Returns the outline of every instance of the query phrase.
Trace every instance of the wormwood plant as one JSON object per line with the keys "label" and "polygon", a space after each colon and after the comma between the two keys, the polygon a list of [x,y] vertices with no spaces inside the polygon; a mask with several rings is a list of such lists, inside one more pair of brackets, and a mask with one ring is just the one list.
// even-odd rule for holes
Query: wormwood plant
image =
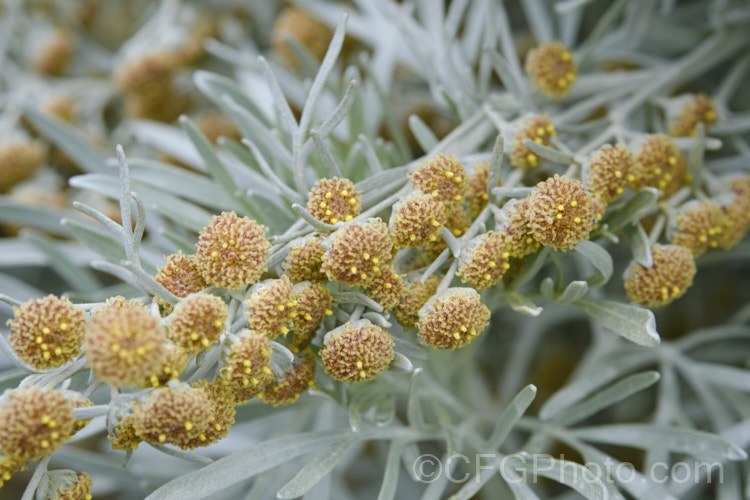
{"label": "wormwood plant", "polygon": [[[277,17],[270,53],[237,29],[239,20],[222,11],[215,15],[216,30],[201,27],[201,3],[163,2],[148,22],[117,49],[110,69],[82,30],[71,36],[112,75],[106,84],[78,80],[70,88],[91,89],[91,114],[117,147],[105,148],[34,100],[18,81],[6,76],[6,123],[23,117],[28,132],[0,148],[0,186],[11,186],[43,160],[43,147],[52,147],[80,170],[67,181],[82,194],[71,210],[33,204],[10,194],[0,197],[0,221],[26,226],[20,237],[0,240],[0,300],[9,305],[7,329],[0,338],[7,360],[0,378],[0,494],[36,498],[317,498],[583,498],[594,499],[740,498],[750,495],[746,450],[750,445],[748,264],[750,211],[747,75],[750,65],[750,16],[743,2],[531,0],[516,3],[485,0],[335,3],[300,0]],[[180,71],[220,113],[201,123],[183,114],[189,108]],[[62,74],[63,35],[53,56],[34,59],[39,73]],[[114,87],[124,101],[124,118],[114,127],[104,123]],[[15,2],[3,21],[27,23],[27,7]],[[2,46],[10,68],[20,64],[21,46]],[[118,202],[118,211],[88,201],[93,194]],[[276,13],[270,2],[251,11],[260,20]],[[204,56],[203,70],[188,69]]]}

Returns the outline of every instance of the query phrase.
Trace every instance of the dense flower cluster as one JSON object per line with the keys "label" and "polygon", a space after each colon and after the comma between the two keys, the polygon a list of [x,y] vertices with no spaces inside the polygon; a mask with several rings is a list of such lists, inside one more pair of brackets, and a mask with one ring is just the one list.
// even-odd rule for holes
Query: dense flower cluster
{"label": "dense flower cluster", "polygon": [[226,330],[228,318],[227,304],[220,298],[209,294],[192,295],[180,302],[169,317],[167,329],[167,336],[179,346],[189,353],[194,354],[207,349],[218,341],[221,334]]}
{"label": "dense flower cluster", "polygon": [[360,382],[371,380],[384,371],[390,364],[394,356],[394,340],[386,330],[364,319],[354,323],[348,323],[328,333],[323,348],[320,352],[321,362],[326,372],[337,380],[347,382]]}
{"label": "dense flower cluster", "polygon": [[488,326],[490,317],[490,310],[483,304],[477,291],[472,288],[452,288],[432,296],[418,312],[419,320],[417,325],[419,336],[426,344],[439,349],[453,349],[461,347],[470,342]]}
{"label": "dense flower cluster", "polygon": [[387,226],[379,219],[370,219],[366,221],[350,223],[334,233],[323,258],[322,270],[326,273],[329,279],[355,286],[366,286],[375,279],[376,274],[380,273],[382,267],[386,266],[392,261],[392,250],[393,244]]}
{"label": "dense flower cluster", "polygon": [[606,204],[618,198],[624,191],[628,184],[628,178],[631,174],[635,161],[635,157],[625,145],[619,144],[612,146],[608,144],[603,146],[593,154],[589,166],[589,179],[587,185],[588,189],[602,202]]}
{"label": "dense flower cluster", "polygon": [[704,123],[706,128],[716,120],[716,113],[713,100],[705,94],[698,94],[684,104],[683,108],[670,125],[670,135],[677,137],[691,136],[695,134],[695,130],[698,123]]}
{"label": "dense flower cluster", "polygon": [[673,245],[662,246],[657,244],[652,248],[653,264],[649,267],[638,265],[628,271],[628,275],[625,280],[625,288],[631,300],[648,307],[660,307],[670,303],[684,294],[690,286],[696,273],[696,268],[691,251],[685,247]]}
{"label": "dense flower cluster", "polygon": [[459,208],[465,196],[468,192],[469,184],[468,176],[464,167],[456,157],[439,154],[427,160],[410,177],[412,185],[414,190],[419,190],[426,194],[433,196],[436,200],[444,203],[446,213],[449,215]]}
{"label": "dense flower cluster", "polygon": [[281,334],[285,335],[289,332],[289,328],[297,315],[296,308],[298,304],[297,293],[288,277],[284,276],[280,279],[265,281],[255,286],[246,302],[246,316],[250,327],[254,332],[272,339]]}
{"label": "dense flower cluster", "polygon": [[99,379],[116,387],[127,385],[137,385],[162,370],[166,349],[166,331],[161,325],[158,318],[150,314],[146,309],[133,305],[122,307],[106,306],[94,315],[88,326],[84,348],[88,364]]}
{"label": "dense flower cluster", "polygon": [[654,187],[662,190],[662,199],[670,197],[684,183],[687,172],[687,168],[684,156],[677,148],[672,138],[663,134],[648,135],[641,145],[629,179],[635,188],[640,188],[646,186]]}
{"label": "dense flower cluster", "polygon": [[262,401],[273,406],[287,405],[295,402],[304,391],[314,384],[316,361],[315,355],[311,353],[307,353],[293,364],[291,370],[281,378],[273,381],[264,391],[261,396]]}
{"label": "dense flower cluster", "polygon": [[389,224],[390,233],[394,244],[398,247],[421,247],[431,241],[435,241],[440,237],[440,233],[447,220],[445,205],[433,196],[425,194],[418,190],[410,193],[404,200],[399,202],[394,206],[392,215]]}
{"label": "dense flower cluster", "polygon": [[224,364],[220,370],[220,381],[233,395],[236,402],[241,403],[260,394],[273,379],[272,372],[270,368],[271,354],[271,347],[266,336],[246,331],[241,337],[233,342]]}
{"label": "dense flower cluster", "polygon": [[512,148],[510,154],[510,160],[512,165],[524,170],[528,170],[537,166],[540,158],[523,144],[524,139],[528,139],[545,146],[549,145],[551,138],[557,135],[555,128],[547,114],[541,114],[528,118],[522,127],[513,138]]}
{"label": "dense flower cluster", "polygon": [[556,42],[542,44],[530,51],[526,59],[525,68],[530,77],[534,87],[547,96],[554,99],[559,99],[566,96],[577,77],[577,66],[570,50],[561,43]]}
{"label": "dense flower cluster", "polygon": [[239,218],[234,212],[224,212],[219,216],[214,216],[206,227],[201,231],[196,248],[196,257],[198,266],[205,280],[210,284],[236,290],[245,285],[256,283],[265,269],[267,257],[271,246],[266,238],[264,226],[246,217]]}
{"label": "dense flower cluster", "polygon": [[340,221],[348,221],[359,214],[361,209],[361,195],[350,180],[335,177],[330,179],[322,179],[317,182],[315,187],[309,192],[307,207],[309,213],[317,219],[325,223],[334,224]]}
{"label": "dense flower cluster", "polygon": [[323,247],[324,238],[314,234],[293,242],[289,246],[289,250],[284,262],[283,267],[285,273],[292,282],[310,281],[315,282],[327,281],[327,276],[321,269],[323,255],[325,251]]}
{"label": "dense flower cluster", "polygon": [[84,311],[76,307],[66,298],[58,298],[52,294],[44,298],[30,301],[19,307],[14,307],[14,319],[7,322],[11,329],[9,338],[12,348],[20,360],[36,369],[47,369],[63,365],[80,354],[85,332],[86,320]]}

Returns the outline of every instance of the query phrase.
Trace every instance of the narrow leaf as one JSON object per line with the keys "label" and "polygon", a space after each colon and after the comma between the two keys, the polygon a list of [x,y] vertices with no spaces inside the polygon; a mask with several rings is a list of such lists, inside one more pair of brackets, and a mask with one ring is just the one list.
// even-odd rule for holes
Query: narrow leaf
{"label": "narrow leaf", "polygon": [[198,470],[182,475],[160,487],[148,496],[145,500],[195,500],[215,496],[216,492],[313,451],[321,446],[329,446],[349,440],[338,431],[318,433],[307,433],[284,436],[266,441],[220,459]]}
{"label": "narrow leaf", "polygon": [[660,338],[656,330],[656,324],[653,312],[645,308],[635,305],[600,299],[581,298],[574,303],[604,327],[613,331],[634,343],[645,346],[655,346],[660,344]]}
{"label": "narrow leaf", "polygon": [[628,237],[632,254],[635,261],[639,264],[646,267],[651,267],[653,263],[653,260],[651,252],[651,247],[648,236],[640,223],[635,223],[625,227],[624,231]]}
{"label": "narrow leaf", "polygon": [[277,493],[277,498],[282,499],[292,499],[303,495],[314,486],[334,468],[341,460],[346,451],[358,440],[355,438],[345,438],[331,445],[325,453],[317,457],[298,472],[295,477],[282,487]]}
{"label": "narrow leaf", "polygon": [[378,500],[391,500],[395,498],[401,460],[401,456],[405,447],[405,441],[396,439],[392,441],[390,445],[385,467],[381,488],[378,496]]}
{"label": "narrow leaf", "polygon": [[108,233],[92,226],[72,219],[62,219],[62,225],[81,243],[106,259],[111,262],[118,263],[127,258],[121,242],[116,239]]}
{"label": "narrow leaf", "polygon": [[587,281],[591,287],[595,287],[600,286],[608,282],[612,275],[613,271],[613,261],[611,255],[603,248],[598,244],[585,240],[578,243],[574,248],[575,251],[583,256],[598,270],[600,274],[588,279]]}
{"label": "narrow leaf", "polygon": [[542,307],[536,306],[536,304],[524,295],[514,292],[507,292],[506,298],[510,307],[516,312],[526,316],[535,317],[542,313]]}
{"label": "narrow leaf", "polygon": [[660,378],[659,373],[654,371],[649,371],[632,375],[616,383],[579,404],[572,407],[567,410],[560,413],[554,420],[562,426],[569,426],[579,422],[598,412],[623,400],[635,393],[645,389],[657,382]]}
{"label": "narrow leaf", "polygon": [[747,455],[741,448],[722,437],[706,432],[684,428],[680,428],[659,424],[616,424],[582,428],[572,431],[577,437],[589,441],[631,447],[635,447],[646,450],[656,449],[688,454],[698,458],[713,459],[727,459],[735,461],[747,459]]}
{"label": "narrow leaf", "polygon": [[20,105],[24,111],[25,115],[40,132],[56,146],[66,153],[84,172],[104,172],[108,170],[106,156],[93,148],[90,141],[85,138],[76,128],[40,111],[31,105],[24,104]]}
{"label": "narrow leaf", "polygon": [[526,411],[536,396],[537,392],[536,386],[530,384],[520,391],[503,411],[500,415],[494,429],[487,442],[488,449],[495,451],[501,446],[510,432]]}
{"label": "narrow leaf", "polygon": [[589,500],[604,500],[609,498],[607,489],[599,477],[582,465],[568,461],[555,459],[547,455],[540,455],[532,456],[524,453],[518,460],[516,469],[523,470],[533,478],[537,476],[543,476],[567,486],[575,490]]}
{"label": "narrow leaf", "polygon": [[431,151],[439,141],[435,135],[423,121],[417,115],[411,114],[408,119],[408,124],[413,135],[421,149],[425,152]]}
{"label": "narrow leaf", "polygon": [[537,155],[550,161],[557,163],[568,165],[574,162],[572,155],[557,150],[548,146],[543,145],[529,139],[523,139],[523,145]]}
{"label": "narrow leaf", "polygon": [[571,282],[566,288],[563,293],[559,296],[558,301],[565,304],[572,303],[579,299],[584,297],[588,291],[589,287],[587,281],[577,280]]}

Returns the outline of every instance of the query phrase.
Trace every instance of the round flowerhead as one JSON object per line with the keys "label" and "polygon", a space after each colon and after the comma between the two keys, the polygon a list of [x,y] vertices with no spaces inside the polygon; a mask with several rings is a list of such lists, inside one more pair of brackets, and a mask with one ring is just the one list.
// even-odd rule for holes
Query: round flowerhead
{"label": "round flowerhead", "polygon": [[314,354],[308,352],[302,357],[298,359],[293,363],[290,371],[281,378],[276,380],[269,385],[262,394],[261,398],[263,402],[275,406],[286,405],[294,403],[305,390],[314,384],[314,379],[316,363],[316,359]]}
{"label": "round flowerhead", "polygon": [[332,296],[329,290],[318,283],[302,283],[295,286],[297,297],[296,315],[293,321],[293,336],[289,343],[289,347],[292,352],[299,352],[308,347],[314,338],[317,331],[326,316],[332,314]]}
{"label": "round flowerhead", "polygon": [[438,154],[422,164],[410,177],[413,188],[431,196],[436,200],[444,203],[446,212],[449,216],[453,211],[459,208],[469,188],[468,176],[464,167],[455,156],[450,156]]}
{"label": "round flowerhead", "polygon": [[315,187],[311,189],[308,197],[307,210],[313,217],[325,223],[334,224],[340,221],[347,221],[360,214],[361,208],[361,193],[357,192],[356,188],[350,180],[334,177],[330,179],[322,179],[317,182]]}
{"label": "round flowerhead", "polygon": [[176,345],[170,341],[164,343],[164,355],[163,362],[160,368],[139,383],[139,387],[158,387],[166,385],[171,380],[177,379],[180,374],[186,369],[190,362],[187,352],[181,347]]}
{"label": "round flowerhead", "polygon": [[387,369],[394,357],[394,340],[386,330],[366,320],[359,320],[353,323],[348,323],[329,332],[324,342],[324,347],[320,352],[322,365],[327,373],[337,380],[345,382],[360,382],[374,379],[378,375]]}
{"label": "round flowerhead", "polygon": [[402,279],[392,266],[388,266],[382,269],[380,273],[376,275],[374,280],[368,285],[367,290],[368,294],[383,307],[385,311],[389,311],[398,305],[404,288]]}
{"label": "round flowerhead", "polygon": [[36,51],[36,55],[33,62],[35,70],[42,75],[51,76],[59,76],[63,75],[69,66],[76,51],[75,40],[70,32],[60,29],[50,33],[42,40]]}
{"label": "round flowerhead", "polygon": [[588,238],[590,232],[593,228],[595,222],[600,216],[597,212],[598,206],[593,197],[584,187],[580,181],[557,175],[538,184],[535,191],[528,197],[527,214],[533,237],[543,245],[552,247],[559,250],[565,250],[574,246],[579,242]]}
{"label": "round flowerhead", "polygon": [[68,299],[50,295],[41,299],[31,300],[18,307],[14,307],[14,319],[7,321],[11,329],[9,340],[14,351],[21,361],[38,370],[42,370],[60,366],[70,361],[80,354],[86,327],[86,318],[83,310],[74,306]]}
{"label": "round flowerhead", "polygon": [[724,215],[721,208],[711,201],[696,204],[677,217],[678,227],[672,239],[672,244],[682,246],[689,249],[694,257],[698,257],[711,248],[718,248],[724,223]]}
{"label": "round flowerhead", "polygon": [[418,190],[412,192],[403,200],[394,205],[389,225],[392,240],[397,247],[420,247],[439,238],[443,227],[447,220],[445,205],[433,196],[425,194]]}
{"label": "round flowerhead", "polygon": [[287,43],[287,39],[292,39],[304,47],[319,60],[323,59],[332,36],[331,29],[306,11],[297,7],[286,7],[276,19],[271,36],[272,51],[292,67],[298,66],[299,62],[294,52]]}
{"label": "round flowerhead", "polygon": [[19,389],[9,393],[0,409],[0,446],[6,456],[24,463],[32,460],[50,455],[70,439],[74,431],[75,420],[72,402],[67,399],[61,391],[32,387],[25,389]]}
{"label": "round flowerhead", "polygon": [[172,88],[172,75],[175,68],[173,57],[167,52],[153,52],[124,62],[115,71],[115,82],[121,91],[132,96],[153,99],[165,96]]}
{"label": "round flowerhead", "polygon": [[106,306],[95,313],[88,326],[84,348],[88,364],[99,379],[116,387],[128,385],[138,385],[161,369],[164,361],[166,334],[158,319],[147,312],[144,308],[131,306],[120,308]]}
{"label": "round flowerhead", "polygon": [[687,170],[685,158],[677,148],[672,138],[663,134],[647,135],[636,157],[636,162],[632,170],[632,175],[629,179],[635,188],[654,187],[662,191],[661,200],[670,197],[682,184],[685,179]]}
{"label": "round flowerhead", "polygon": [[288,277],[284,276],[280,279],[267,280],[255,286],[246,302],[246,314],[249,326],[254,332],[272,339],[281,334],[287,335],[292,322],[297,315],[296,308],[298,304],[296,291]]}
{"label": "round flowerhead", "polygon": [[39,142],[31,140],[18,140],[10,142],[3,142],[0,146],[0,193],[6,192],[16,184],[31,177],[42,164],[45,159],[45,150]]}
{"label": "round flowerhead", "polygon": [[684,247],[673,245],[655,245],[652,250],[653,264],[650,268],[638,264],[627,272],[624,284],[626,292],[632,301],[650,308],[665,306],[683,295],[691,285],[696,272],[696,268],[691,251]]}
{"label": "round flowerhead", "polygon": [[208,399],[210,414],[209,423],[204,432],[198,435],[198,437],[188,441],[184,448],[191,449],[198,447],[204,447],[217,442],[226,436],[230,428],[234,424],[236,411],[234,396],[226,386],[219,383],[203,380],[198,383],[196,387],[204,391]]}
{"label": "round flowerhead", "polygon": [[167,326],[167,336],[176,344],[189,353],[196,354],[203,350],[207,350],[212,345],[219,341],[220,335],[226,330],[228,319],[228,309],[226,303],[219,297],[209,294],[191,295],[179,302],[170,316]]}
{"label": "round flowerhead", "polygon": [[[166,264],[158,269],[155,280],[176,296],[182,298],[186,297],[191,294],[197,293],[206,288],[207,284],[198,267],[195,254],[191,255],[186,255],[180,252],[168,256]],[[171,311],[171,307],[167,308]]]}
{"label": "round flowerhead", "polygon": [[208,283],[229,289],[236,290],[245,285],[255,283],[260,277],[264,270],[271,246],[265,235],[264,226],[246,217],[239,218],[235,212],[224,212],[219,216],[214,216],[209,223],[199,234],[199,240],[196,246],[196,257],[199,268],[204,278]]}
{"label": "round flowerhead", "polygon": [[524,170],[529,170],[537,166],[539,162],[538,156],[522,144],[525,139],[529,139],[539,144],[548,146],[552,137],[556,136],[556,131],[550,120],[549,116],[545,113],[528,118],[522,127],[513,138],[512,148],[510,154],[510,160],[512,165]]}
{"label": "round flowerhead", "polygon": [[211,416],[210,402],[205,391],[199,387],[191,387],[182,382],[171,387],[160,388],[151,392],[145,403],[137,407],[135,411],[134,430],[141,439],[160,444],[172,444],[186,450],[190,441],[197,439],[205,432],[209,425]]}
{"label": "round flowerhead", "polygon": [[419,311],[418,334],[421,340],[427,345],[440,349],[453,349],[462,347],[470,342],[489,325],[490,311],[482,302],[478,292],[472,288],[450,288],[431,297]]}
{"label": "round flowerhead", "polygon": [[676,116],[669,129],[671,135],[677,137],[686,137],[694,135],[698,123],[702,122],[706,128],[716,120],[716,112],[713,100],[708,96],[704,94],[697,94],[690,99],[685,103],[681,112]]}
{"label": "round flowerhead", "polygon": [[[476,218],[487,205],[489,200],[487,192],[488,184],[489,162],[482,162],[474,166],[475,168],[469,179],[468,206],[469,214],[472,218]],[[502,186],[502,179],[498,178],[497,186]]]}
{"label": "round flowerhead", "polygon": [[253,332],[247,331],[238,339],[234,341],[226,358],[224,365],[220,370],[220,381],[233,395],[236,403],[243,403],[249,399],[261,393],[274,377],[270,368],[271,354],[271,347],[267,337]]}
{"label": "round flowerhead", "polygon": [[744,236],[750,228],[750,175],[733,182],[731,186],[734,195],[729,204],[724,207],[725,218],[720,237],[720,246],[723,248],[730,248],[737,244]]}
{"label": "round flowerhead", "polygon": [[107,436],[110,441],[112,449],[117,450],[128,451],[136,449],[142,440],[136,433],[135,428],[136,416],[133,414],[128,414],[121,419],[114,427],[113,434]]}
{"label": "round flowerhead", "polygon": [[326,274],[321,270],[322,262],[322,258],[324,253],[323,244],[324,238],[315,234],[293,241],[288,245],[289,251],[283,264],[284,274],[294,283],[305,281],[318,282],[328,281]]}
{"label": "round flowerhead", "polygon": [[[72,404],[74,409],[78,408],[91,407],[95,405],[91,400],[84,398],[70,397],[69,400]],[[76,420],[74,427],[74,433],[78,432],[91,422],[88,420]]]}
{"label": "round flowerhead", "polygon": [[506,233],[502,232],[489,231],[473,239],[462,254],[457,274],[462,277],[462,281],[477,290],[483,290],[497,283],[510,267],[509,259],[511,254],[505,248]]}
{"label": "round flowerhead", "polygon": [[591,159],[590,164],[588,187],[592,194],[605,204],[617,199],[624,191],[628,183],[628,177],[631,173],[635,162],[635,157],[625,145],[619,144],[613,146],[606,144],[595,152]]}
{"label": "round flowerhead", "polygon": [[504,229],[505,249],[509,254],[511,258],[519,259],[537,251],[539,247],[539,242],[535,239],[531,223],[529,217],[529,197],[516,202],[508,211],[508,219],[505,224]]}
{"label": "round flowerhead", "polygon": [[526,59],[525,69],[531,80],[534,87],[548,97],[555,99],[560,99],[566,96],[577,77],[577,66],[569,49],[560,42],[551,42],[542,44],[530,51]]}
{"label": "round flowerhead", "polygon": [[406,330],[416,328],[419,319],[418,312],[432,296],[436,293],[440,280],[432,274],[423,284],[418,281],[406,284],[400,298],[399,304],[393,311],[394,316],[402,327]]}
{"label": "round flowerhead", "polygon": [[338,281],[353,286],[367,286],[381,270],[391,262],[393,244],[391,240],[387,226],[379,219],[368,219],[367,221],[350,223],[339,229],[333,234],[323,257],[322,269],[331,280]]}

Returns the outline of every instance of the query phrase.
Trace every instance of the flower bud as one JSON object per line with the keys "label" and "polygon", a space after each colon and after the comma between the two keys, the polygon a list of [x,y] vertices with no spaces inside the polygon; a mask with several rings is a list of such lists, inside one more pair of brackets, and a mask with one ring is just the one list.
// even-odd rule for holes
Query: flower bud
{"label": "flower bud", "polygon": [[439,153],[423,163],[410,177],[411,182],[414,190],[419,190],[444,204],[446,212],[449,215],[459,208],[469,188],[468,176],[464,167],[455,156],[448,156]]}
{"label": "flower bud", "polygon": [[628,177],[631,173],[635,162],[635,157],[624,144],[618,144],[614,146],[606,144],[593,154],[590,164],[589,177],[587,186],[594,196],[606,204],[618,198],[624,191],[628,184]]}
{"label": "flower bud", "polygon": [[[474,166],[476,167],[469,179],[468,208],[469,214],[472,218],[476,218],[487,205],[489,200],[487,190],[488,186],[489,162],[482,162]],[[502,179],[498,178],[497,186],[502,186]]]}
{"label": "flower bud", "polygon": [[360,214],[361,208],[361,194],[357,191],[355,186],[350,180],[334,177],[330,179],[322,179],[316,182],[316,186],[312,188],[308,196],[307,211],[315,218],[325,223],[334,224],[340,221],[347,221]]}
{"label": "flower bud", "polygon": [[136,407],[135,412],[134,430],[141,439],[157,444],[171,444],[186,450],[191,441],[197,439],[205,432],[209,425],[211,416],[209,399],[204,390],[198,387],[191,387],[184,383],[180,383],[174,387],[167,387],[154,390],[143,405]]}
{"label": "flower bud", "polygon": [[650,308],[665,306],[683,295],[691,285],[696,272],[696,268],[691,251],[684,247],[673,245],[662,246],[657,244],[652,248],[653,264],[650,268],[637,264],[627,272],[624,284],[626,292],[632,301]]}
{"label": "flower bud", "polygon": [[196,387],[204,391],[208,399],[210,414],[209,423],[205,430],[195,438],[186,442],[185,448],[190,449],[198,447],[204,447],[217,442],[226,437],[230,428],[235,422],[235,416],[236,414],[234,397],[230,390],[223,384],[203,380],[198,383]]}
{"label": "flower bud", "polygon": [[510,268],[509,258],[510,254],[505,247],[506,234],[502,232],[489,231],[473,239],[462,253],[457,274],[462,277],[462,281],[477,290],[483,290],[497,283],[503,276],[506,270]]}
{"label": "flower bud", "polygon": [[381,270],[367,287],[368,295],[370,296],[383,307],[385,311],[389,311],[393,308],[398,305],[403,289],[403,283],[402,279],[392,266],[389,265]]}
{"label": "flower bud", "polygon": [[45,150],[39,142],[34,140],[22,139],[23,140],[5,141],[0,145],[0,193],[8,192],[14,185],[33,176],[35,172],[45,161]]}
{"label": "flower bud", "polygon": [[307,237],[292,242],[288,245],[289,251],[283,265],[284,272],[293,283],[304,281],[319,282],[328,281],[327,276],[321,269],[324,250],[322,245],[324,238],[314,234]]}
{"label": "flower bud", "polygon": [[509,216],[504,226],[505,240],[505,248],[512,259],[520,259],[538,250],[540,245],[538,241],[534,238],[531,224],[528,217],[529,211],[529,197],[516,202],[509,210]]}
{"label": "flower bud", "polygon": [[293,363],[290,371],[281,378],[271,383],[262,394],[262,398],[263,403],[270,404],[275,407],[294,403],[304,391],[314,384],[316,361],[315,355],[311,353],[307,353]]}
{"label": "flower bud", "polygon": [[728,205],[724,207],[725,216],[723,225],[720,236],[720,246],[727,249],[732,247],[738,243],[745,235],[750,227],[750,175],[735,181],[731,185],[734,194],[733,198]]}
{"label": "flower bud", "polygon": [[328,333],[324,342],[324,347],[320,352],[321,362],[326,372],[336,380],[344,382],[360,382],[374,379],[378,375],[387,369],[394,357],[394,340],[386,330],[366,320],[360,320],[353,323],[348,323]]}
{"label": "flower bud", "polygon": [[196,257],[199,269],[208,283],[236,291],[243,286],[257,282],[265,268],[271,245],[266,238],[264,226],[246,217],[239,218],[235,212],[224,212],[219,216],[214,216],[209,223],[199,234],[199,240],[196,246]]}
{"label": "flower bud", "polygon": [[99,379],[116,387],[127,385],[137,385],[162,368],[165,355],[166,334],[158,319],[148,313],[144,308],[131,306],[120,308],[106,306],[94,314],[89,324],[84,347],[88,364]]}
{"label": "flower bud", "polygon": [[121,419],[115,426],[112,434],[107,437],[110,440],[112,449],[117,450],[128,451],[136,449],[142,440],[136,433],[135,426],[136,418],[134,414],[128,414]]}
{"label": "flower bud", "polygon": [[[185,255],[181,251],[176,254],[168,255],[166,264],[158,269],[155,279],[170,292],[176,296],[182,298],[186,297],[191,294],[197,293],[206,288],[207,284],[198,267],[195,254],[191,255]],[[168,306],[168,312],[172,310],[172,306]]]}
{"label": "flower bud", "polygon": [[559,250],[565,250],[571,248],[581,241],[588,239],[589,234],[593,228],[595,220],[601,217],[597,212],[598,206],[591,194],[586,190],[580,181],[555,174],[555,176],[539,183],[536,189],[528,198],[528,208],[527,215],[534,238],[543,245],[552,247]]}
{"label": "flower bud", "polygon": [[209,294],[191,295],[177,304],[169,318],[167,326],[167,336],[176,344],[189,353],[195,354],[208,349],[219,340],[220,335],[226,330],[228,321],[228,309],[226,303],[219,297]]}
{"label": "flower bud", "polygon": [[389,228],[393,242],[398,247],[420,247],[439,238],[443,227],[447,220],[446,212],[444,204],[431,195],[427,195],[417,190],[410,193],[407,198],[395,204],[392,213],[389,223]]}
{"label": "flower bud", "polygon": [[0,410],[0,446],[7,457],[24,462],[48,456],[70,439],[74,430],[75,417],[73,411],[73,405],[60,391],[32,386],[26,389],[18,389],[10,392]]}
{"label": "flower bud", "polygon": [[268,384],[272,381],[273,377],[270,367],[271,349],[268,338],[262,335],[249,331],[233,343],[224,365],[220,370],[220,382],[229,389],[237,403],[242,403],[262,392]]}
{"label": "flower bud", "polygon": [[164,360],[161,366],[158,370],[147,377],[138,384],[141,387],[158,387],[166,385],[168,381],[177,379],[180,374],[186,369],[190,361],[187,353],[183,348],[176,345],[170,341],[164,343]]}
{"label": "flower bud", "polygon": [[406,330],[416,328],[419,319],[418,312],[425,304],[436,292],[440,281],[436,276],[432,275],[424,283],[412,282],[406,285],[401,295],[399,304],[393,311],[394,316],[405,331]]}
{"label": "flower bud", "polygon": [[19,307],[14,307],[14,318],[7,323],[11,328],[9,339],[12,348],[21,361],[38,370],[47,369],[60,366],[70,361],[80,354],[86,327],[85,311],[76,307],[66,298],[58,298],[52,294],[44,298],[29,301]]}
{"label": "flower bud", "polygon": [[432,296],[419,311],[418,334],[425,344],[440,349],[453,349],[462,347],[470,342],[489,325],[490,311],[482,302],[478,292],[472,288],[450,288],[440,293]]}
{"label": "flower bud", "polygon": [[524,170],[529,170],[536,167],[539,162],[539,157],[525,146],[523,144],[524,139],[529,139],[542,145],[548,146],[552,137],[557,136],[555,128],[550,121],[549,115],[545,113],[528,118],[523,126],[514,137],[510,154],[510,160],[512,165]]}
{"label": "flower bud", "polygon": [[636,162],[632,170],[632,175],[629,180],[635,188],[654,187],[662,191],[661,199],[669,198],[683,183],[686,177],[687,169],[685,158],[677,148],[672,138],[663,134],[647,135],[636,157]]}
{"label": "flower bud", "polygon": [[707,130],[709,125],[713,123],[716,119],[716,114],[714,102],[710,97],[704,94],[699,94],[694,96],[685,103],[681,112],[675,118],[669,127],[670,135],[677,137],[687,137],[695,135],[695,130],[698,123],[702,122]]}
{"label": "flower bud", "polygon": [[314,338],[317,331],[326,316],[332,314],[332,296],[329,290],[318,283],[304,283],[295,287],[297,292],[297,314],[293,320],[293,328],[294,334],[289,343],[289,349],[293,352],[299,352],[308,347]]}
{"label": "flower bud", "polygon": [[322,269],[330,279],[353,286],[367,286],[381,270],[391,262],[393,245],[386,225],[378,218],[346,225],[335,232],[323,257]]}
{"label": "flower bud", "polygon": [[678,227],[672,239],[672,244],[682,246],[689,249],[695,258],[701,255],[709,249],[718,247],[724,222],[724,214],[719,206],[711,202],[704,202],[693,206],[677,217]]}
{"label": "flower bud", "polygon": [[573,59],[572,53],[566,46],[559,42],[543,43],[528,53],[525,65],[525,69],[529,76],[534,87],[549,98],[560,99],[566,96],[577,77],[577,66]]}
{"label": "flower bud", "polygon": [[296,309],[298,302],[296,293],[289,278],[284,275],[281,279],[267,280],[255,286],[246,303],[246,314],[249,326],[254,332],[272,339],[281,334],[286,335],[289,331],[289,327],[297,314]]}

